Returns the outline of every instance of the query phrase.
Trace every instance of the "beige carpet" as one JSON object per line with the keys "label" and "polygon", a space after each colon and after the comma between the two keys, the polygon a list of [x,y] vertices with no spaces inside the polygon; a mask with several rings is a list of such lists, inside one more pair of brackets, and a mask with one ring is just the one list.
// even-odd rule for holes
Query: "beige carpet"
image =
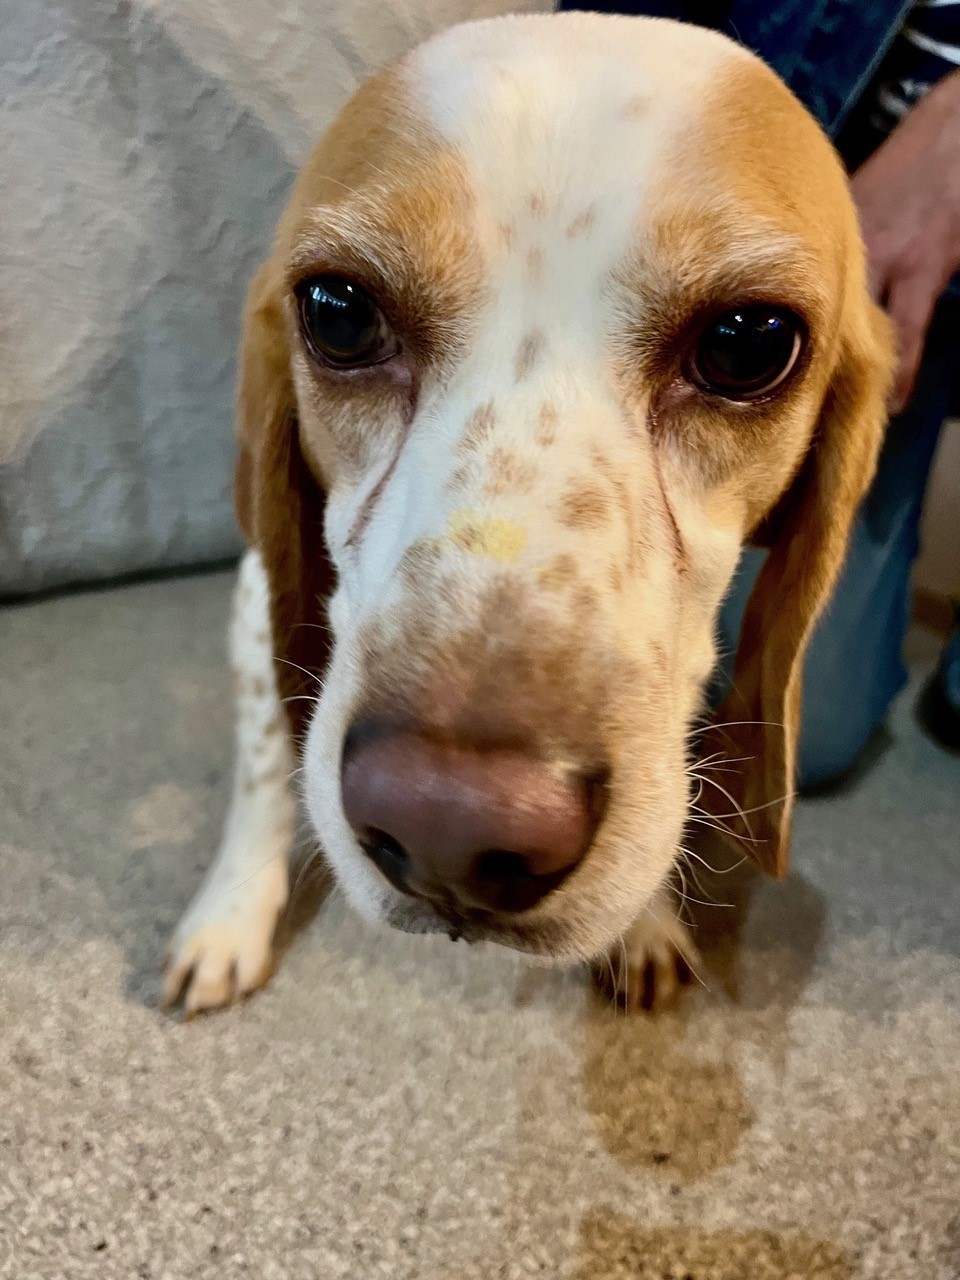
{"label": "beige carpet", "polygon": [[536,1276],[588,1280],[958,1280],[960,1266],[960,767],[914,730],[905,698],[892,725],[893,744],[869,775],[845,795],[801,807],[794,873],[784,886],[763,885],[748,906],[739,965],[690,997],[681,1013],[654,1021],[614,1014],[593,998],[582,974],[534,970],[511,954],[369,932],[331,900],[293,944],[272,987],[241,1008],[185,1026],[156,1009],[161,948],[213,848],[225,801],[231,719],[223,640],[229,580],[215,575],[83,595],[0,611],[0,1275],[18,1280],[53,1277],[461,1280]]}

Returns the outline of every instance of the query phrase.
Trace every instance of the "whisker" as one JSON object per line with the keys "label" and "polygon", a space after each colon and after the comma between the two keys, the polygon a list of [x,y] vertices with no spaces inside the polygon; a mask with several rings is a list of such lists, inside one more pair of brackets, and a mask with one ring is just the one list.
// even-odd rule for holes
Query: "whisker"
{"label": "whisker", "polygon": [[737,817],[741,819],[750,837],[754,838],[753,832],[745,811],[741,809],[736,800],[730,792],[714,779],[708,778],[704,778],[705,782],[712,786],[727,798],[734,807],[734,812],[730,814],[709,815],[721,818],[730,817]]}
{"label": "whisker", "polygon": [[[707,990],[707,983],[691,962],[687,954],[681,951],[680,953],[685,963],[700,984]],[[684,928],[693,928],[692,922],[687,922],[683,920],[679,906],[675,917],[677,922]],[[680,865],[676,864],[679,871]],[[708,906],[715,904],[703,904]]]}
{"label": "whisker", "polygon": [[680,852],[698,862],[712,875],[720,876],[727,875],[736,870],[749,860],[748,855],[744,854],[737,862],[728,867],[718,868],[712,866],[699,854],[685,846],[680,846]]}
{"label": "whisker", "polygon": [[275,656],[273,660],[278,663],[282,663],[291,667],[299,671],[318,684],[322,690],[323,686],[323,681],[321,676],[317,673],[289,660]]}
{"label": "whisker", "polygon": [[[721,902],[715,900],[709,901],[699,899],[677,889],[673,890],[682,901],[710,908],[714,907],[733,908],[735,904],[731,903]],[[683,924],[682,918],[678,916]]]}
{"label": "whisker", "polygon": [[744,720],[742,721],[731,721],[715,723],[708,723],[701,732],[716,729],[739,727],[763,727],[784,728],[783,722],[776,722],[760,720]]}
{"label": "whisker", "polygon": [[695,813],[688,814],[687,821],[704,827],[737,842],[745,844],[759,844],[764,843],[760,838],[749,836],[733,830],[728,826],[715,820],[716,816],[698,808]]}

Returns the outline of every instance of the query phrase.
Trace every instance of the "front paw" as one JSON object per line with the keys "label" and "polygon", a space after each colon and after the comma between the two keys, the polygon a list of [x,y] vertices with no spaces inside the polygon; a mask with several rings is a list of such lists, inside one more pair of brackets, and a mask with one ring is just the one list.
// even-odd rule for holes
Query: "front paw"
{"label": "front paw", "polygon": [[678,917],[671,900],[664,895],[657,898],[604,958],[594,962],[592,969],[595,982],[602,992],[621,1009],[661,1012],[676,1006],[683,989],[697,979],[701,964],[699,955],[688,928]]}
{"label": "front paw", "polygon": [[163,1006],[168,1008],[182,1001],[185,1017],[231,1004],[265,985],[273,971],[273,934],[287,898],[288,874],[286,863],[274,858],[239,882],[215,877],[203,886],[178,925],[168,948],[164,970]]}

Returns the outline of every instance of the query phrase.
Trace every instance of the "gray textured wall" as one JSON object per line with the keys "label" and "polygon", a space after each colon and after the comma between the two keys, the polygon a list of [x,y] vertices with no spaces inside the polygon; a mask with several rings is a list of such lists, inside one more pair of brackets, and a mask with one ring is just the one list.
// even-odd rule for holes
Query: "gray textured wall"
{"label": "gray textured wall", "polygon": [[91,0],[0,0],[0,539],[0,593],[18,592],[138,570],[221,558],[238,548],[230,498],[234,357],[245,285],[264,253],[297,165],[348,94],[371,69],[448,23],[501,11],[550,7],[539,0]]}

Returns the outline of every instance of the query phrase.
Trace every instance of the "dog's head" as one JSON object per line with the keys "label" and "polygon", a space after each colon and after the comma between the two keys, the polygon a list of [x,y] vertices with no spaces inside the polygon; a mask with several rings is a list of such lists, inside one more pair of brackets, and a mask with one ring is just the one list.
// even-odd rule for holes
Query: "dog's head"
{"label": "dog's head", "polygon": [[350,899],[365,913],[411,929],[447,928],[553,954],[592,957],[628,927],[666,876],[680,844],[690,804],[689,745],[715,658],[714,621],[745,541],[771,548],[746,616],[722,750],[737,761],[719,803],[751,813],[753,848],[769,870],[785,866],[802,660],[808,636],[835,579],[854,512],[871,476],[883,424],[891,352],[886,323],[867,295],[861,242],[843,171],[826,139],[785,87],[754,57],[716,34],[665,21],[571,15],[489,21],[449,30],[369,81],[344,109],[304,170],[248,305],[240,390],[239,514],[270,576],[278,676],[303,747],[303,791],[320,841]]}

